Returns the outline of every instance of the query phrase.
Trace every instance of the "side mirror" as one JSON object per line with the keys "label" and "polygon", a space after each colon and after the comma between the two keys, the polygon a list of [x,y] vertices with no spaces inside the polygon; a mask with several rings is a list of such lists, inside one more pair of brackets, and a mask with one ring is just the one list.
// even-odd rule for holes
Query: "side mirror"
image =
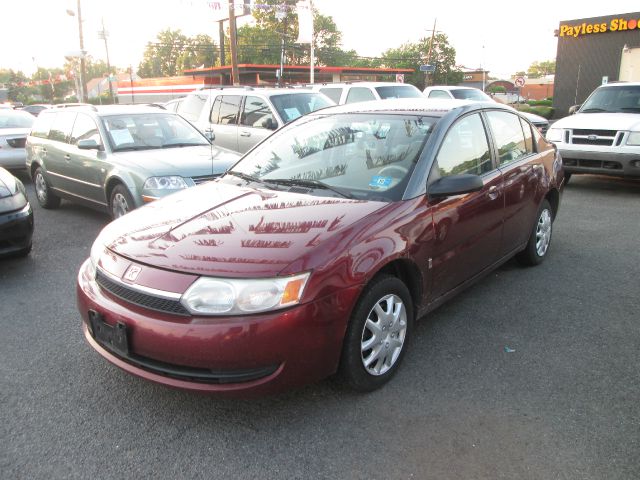
{"label": "side mirror", "polygon": [[577,113],[577,112],[581,106],[582,105],[574,105],[570,107],[568,111],[569,115],[571,115]]}
{"label": "side mirror", "polygon": [[276,130],[277,128],[277,124],[271,117],[267,117],[262,123],[262,127],[269,130]]}
{"label": "side mirror", "polygon": [[212,129],[206,129],[204,133],[205,137],[212,143],[214,142],[215,138],[215,134]]}
{"label": "side mirror", "polygon": [[101,145],[94,139],[82,139],[77,142],[77,147],[82,150],[93,150],[91,149],[99,150],[101,149]]}
{"label": "side mirror", "polygon": [[445,197],[463,194],[481,190],[484,185],[480,176],[469,174],[461,174],[459,175],[453,175],[440,178],[427,187],[427,192],[430,197]]}

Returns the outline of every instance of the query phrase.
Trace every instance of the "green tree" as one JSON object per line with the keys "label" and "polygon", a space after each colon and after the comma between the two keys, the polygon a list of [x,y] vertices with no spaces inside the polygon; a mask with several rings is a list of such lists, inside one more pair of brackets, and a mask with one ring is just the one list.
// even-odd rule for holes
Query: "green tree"
{"label": "green tree", "polygon": [[179,30],[165,29],[157,35],[156,42],[149,42],[143,54],[143,59],[138,68],[138,74],[142,77],[156,77],[182,75],[183,70],[197,67],[201,65],[213,66],[217,57],[217,51],[213,41],[208,35],[198,35],[194,37],[187,37]]}
{"label": "green tree", "polygon": [[529,67],[527,71],[527,76],[530,78],[538,78],[555,73],[555,60],[548,60],[546,61],[536,61],[532,63]]}
{"label": "green tree", "polygon": [[439,85],[459,84],[462,80],[464,75],[456,66],[455,58],[456,54],[455,48],[450,45],[446,34],[440,33],[433,36],[433,48],[431,48],[432,37],[421,38],[417,43],[406,43],[397,48],[389,49],[383,53],[381,62],[382,66],[390,68],[406,68],[415,69],[414,73],[405,78],[405,82],[410,83],[422,90],[426,85],[426,78],[425,73],[419,71],[419,65],[424,64],[435,65],[435,72],[429,75],[430,84]]}

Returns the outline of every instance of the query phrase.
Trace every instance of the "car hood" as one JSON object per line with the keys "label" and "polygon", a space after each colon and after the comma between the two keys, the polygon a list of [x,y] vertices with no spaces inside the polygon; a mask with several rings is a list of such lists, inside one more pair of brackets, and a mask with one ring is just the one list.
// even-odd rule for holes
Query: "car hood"
{"label": "car hood", "polygon": [[100,235],[99,241],[115,252],[132,260],[165,269],[204,275],[232,277],[258,277],[275,276],[286,267],[328,239],[343,232],[359,220],[383,207],[387,203],[314,196],[286,191],[263,190],[237,186],[219,180],[188,189],[134,211],[109,224]]}
{"label": "car hood", "polygon": [[0,199],[7,197],[12,196],[16,193],[17,189],[16,180],[11,173],[4,169],[0,167]]}
{"label": "car hood", "polygon": [[521,110],[520,114],[527,118],[530,122],[535,123],[539,123],[548,124],[548,120],[545,118],[539,115],[528,112],[522,112]]}
{"label": "car hood", "polygon": [[634,113],[579,113],[561,119],[553,124],[551,128],[576,129],[593,129],[620,130],[640,130],[640,114]]}
{"label": "car hood", "polygon": [[127,165],[133,165],[147,170],[149,174],[155,176],[180,174],[184,176],[191,176],[215,174],[222,174],[232,165],[239,160],[240,155],[233,151],[217,147],[201,146],[189,146],[135,151],[119,152],[114,152],[114,159]]}

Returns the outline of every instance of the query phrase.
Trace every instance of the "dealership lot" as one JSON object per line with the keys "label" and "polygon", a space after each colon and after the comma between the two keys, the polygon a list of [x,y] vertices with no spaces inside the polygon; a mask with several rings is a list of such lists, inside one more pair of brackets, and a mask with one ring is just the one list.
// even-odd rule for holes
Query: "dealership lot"
{"label": "dealership lot", "polygon": [[524,269],[510,262],[420,322],[399,375],[383,389],[366,395],[353,394],[330,380],[279,396],[237,402],[170,390],[139,380],[115,368],[90,349],[82,337],[75,302],[75,276],[100,228],[109,220],[105,215],[65,202],[59,210],[45,211],[37,205],[32,184],[25,180],[37,216],[33,251],[28,258],[0,261],[1,435],[0,463],[3,478],[120,478],[124,477],[201,478],[639,478],[640,474],[640,377],[639,269],[640,181],[574,176],[564,195],[555,229],[550,257],[538,268]]}

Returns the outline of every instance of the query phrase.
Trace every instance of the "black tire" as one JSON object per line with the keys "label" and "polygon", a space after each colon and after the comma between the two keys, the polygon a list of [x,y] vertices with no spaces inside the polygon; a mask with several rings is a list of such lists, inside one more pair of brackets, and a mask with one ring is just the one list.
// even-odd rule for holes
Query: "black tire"
{"label": "black tire", "polygon": [[127,188],[121,184],[117,184],[110,193],[109,211],[112,218],[116,219],[124,215],[134,209],[135,205],[132,197]]}
{"label": "black tire", "polygon": [[[352,388],[359,391],[372,391],[381,387],[395,375],[404,356],[413,326],[413,305],[409,291],[404,283],[396,277],[384,275],[376,277],[364,290],[353,311],[345,336],[339,370],[339,375],[344,382]],[[380,317],[376,310],[377,305],[383,310],[394,310],[397,306],[399,315],[390,315],[398,319]],[[367,319],[377,320],[368,324]],[[373,325],[378,333],[374,334]],[[364,364],[370,360],[369,366]],[[368,344],[373,348],[367,349]]]}
{"label": "black tire", "polygon": [[52,192],[45,178],[41,168],[39,166],[35,171],[33,177],[33,181],[38,202],[44,209],[54,209],[60,207],[61,199]]}
{"label": "black tire", "polygon": [[573,173],[567,172],[565,172],[564,175],[564,185],[566,186],[569,182],[571,178],[572,174]]}
{"label": "black tire", "polygon": [[25,257],[31,252],[32,248],[32,244],[31,244],[26,247],[18,251],[16,254],[17,257]]}
{"label": "black tire", "polygon": [[553,211],[548,201],[545,199],[542,203],[536,216],[536,220],[527,244],[524,250],[516,255],[516,259],[522,264],[526,266],[534,266],[542,263],[548,254],[551,242],[552,235],[553,215]]}

